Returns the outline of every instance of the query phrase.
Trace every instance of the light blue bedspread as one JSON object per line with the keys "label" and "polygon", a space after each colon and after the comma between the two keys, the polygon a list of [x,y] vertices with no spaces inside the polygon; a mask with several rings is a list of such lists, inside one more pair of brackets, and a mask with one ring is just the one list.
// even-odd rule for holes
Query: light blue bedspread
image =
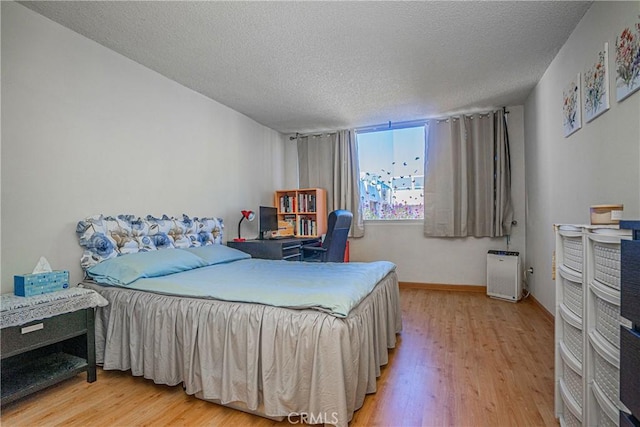
{"label": "light blue bedspread", "polygon": [[346,317],[349,313],[375,286],[384,277],[396,267],[393,263],[385,261],[365,263],[313,263],[251,259],[244,259],[190,270],[159,277],[137,279],[126,288],[183,296],[211,298],[223,300],[256,303],[289,308],[312,308],[328,312],[337,317]]}

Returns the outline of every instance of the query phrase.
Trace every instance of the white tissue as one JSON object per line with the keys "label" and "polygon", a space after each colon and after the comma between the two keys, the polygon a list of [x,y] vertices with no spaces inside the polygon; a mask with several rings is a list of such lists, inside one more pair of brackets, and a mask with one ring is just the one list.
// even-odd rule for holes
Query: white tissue
{"label": "white tissue", "polygon": [[52,272],[51,266],[45,257],[40,257],[40,258],[37,264],[33,270],[32,274],[43,273]]}

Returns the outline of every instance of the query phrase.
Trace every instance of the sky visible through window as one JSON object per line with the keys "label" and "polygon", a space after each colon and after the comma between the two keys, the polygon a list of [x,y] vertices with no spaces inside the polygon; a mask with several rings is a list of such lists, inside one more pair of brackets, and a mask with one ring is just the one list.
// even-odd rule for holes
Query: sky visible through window
{"label": "sky visible through window", "polygon": [[359,156],[361,201],[365,220],[373,220],[422,219],[424,214],[424,162],[425,130],[423,126],[400,129],[394,129],[376,132],[361,133],[357,134]]}

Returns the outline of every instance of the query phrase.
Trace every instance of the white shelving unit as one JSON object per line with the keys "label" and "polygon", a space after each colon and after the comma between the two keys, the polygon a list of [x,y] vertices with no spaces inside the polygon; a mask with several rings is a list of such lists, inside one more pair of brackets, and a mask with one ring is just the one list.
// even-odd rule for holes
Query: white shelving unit
{"label": "white shelving unit", "polygon": [[556,415],[562,426],[619,426],[618,410],[626,410],[619,400],[620,318],[620,240],[631,238],[631,232],[612,226],[556,225],[556,373],[555,396]]}

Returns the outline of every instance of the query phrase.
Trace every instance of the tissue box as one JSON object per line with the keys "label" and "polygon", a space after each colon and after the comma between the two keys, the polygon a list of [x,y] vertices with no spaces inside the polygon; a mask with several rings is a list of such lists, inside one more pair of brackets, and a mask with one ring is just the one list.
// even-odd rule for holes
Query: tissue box
{"label": "tissue box", "polygon": [[69,287],[69,271],[52,271],[52,272],[18,275],[14,276],[14,295],[26,297],[53,292],[65,289]]}
{"label": "tissue box", "polygon": [[623,208],[622,204],[614,204],[610,205],[592,205],[590,208],[590,219],[592,225],[601,225],[618,224],[622,218]]}

